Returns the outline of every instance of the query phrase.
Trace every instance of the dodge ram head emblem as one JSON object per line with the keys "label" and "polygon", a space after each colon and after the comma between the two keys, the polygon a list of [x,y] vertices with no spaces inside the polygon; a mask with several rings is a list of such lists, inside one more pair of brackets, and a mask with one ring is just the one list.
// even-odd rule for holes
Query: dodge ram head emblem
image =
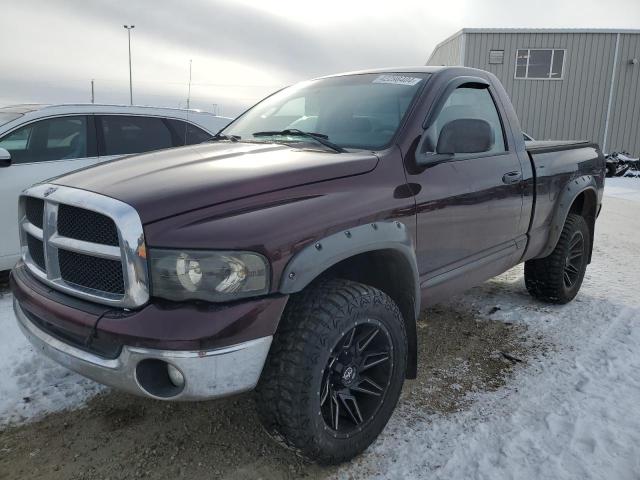
{"label": "dodge ram head emblem", "polygon": [[56,191],[58,189],[55,187],[49,187],[44,193],[44,197],[47,197]]}

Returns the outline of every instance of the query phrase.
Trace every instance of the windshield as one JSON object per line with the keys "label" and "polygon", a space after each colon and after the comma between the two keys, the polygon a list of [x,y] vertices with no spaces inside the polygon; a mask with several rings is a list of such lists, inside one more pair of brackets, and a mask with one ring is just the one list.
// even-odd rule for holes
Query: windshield
{"label": "windshield", "polygon": [[247,141],[274,141],[291,143],[302,142],[309,143],[311,139],[291,133],[296,130],[316,135],[338,147],[375,150],[386,147],[392,139],[409,107],[430,74],[423,73],[375,73],[332,77],[304,82],[282,90],[259,103],[223,130],[223,134]]}
{"label": "windshield", "polygon": [[0,112],[0,125],[3,125],[22,116],[24,114],[11,112],[12,113],[6,112]]}

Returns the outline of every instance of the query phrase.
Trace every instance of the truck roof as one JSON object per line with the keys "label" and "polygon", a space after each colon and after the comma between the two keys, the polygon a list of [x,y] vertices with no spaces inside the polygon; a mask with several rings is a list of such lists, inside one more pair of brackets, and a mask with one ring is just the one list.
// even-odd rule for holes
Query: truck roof
{"label": "truck roof", "polygon": [[464,67],[431,66],[423,66],[412,66],[392,67],[388,67],[355,71],[351,71],[323,76],[317,78],[328,78],[340,76],[365,74],[386,73],[435,73],[442,70],[450,68],[466,68]]}

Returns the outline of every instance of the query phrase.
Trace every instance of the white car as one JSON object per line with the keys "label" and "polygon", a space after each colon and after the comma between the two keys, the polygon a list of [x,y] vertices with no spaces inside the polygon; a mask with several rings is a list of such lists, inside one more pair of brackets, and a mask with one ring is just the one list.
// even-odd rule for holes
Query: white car
{"label": "white car", "polygon": [[18,207],[19,193],[32,184],[121,156],[155,150],[198,143],[208,140],[231,121],[231,119],[193,110],[132,106],[122,106],[87,104],[72,105],[19,105],[0,108],[0,271],[12,268],[19,258]]}

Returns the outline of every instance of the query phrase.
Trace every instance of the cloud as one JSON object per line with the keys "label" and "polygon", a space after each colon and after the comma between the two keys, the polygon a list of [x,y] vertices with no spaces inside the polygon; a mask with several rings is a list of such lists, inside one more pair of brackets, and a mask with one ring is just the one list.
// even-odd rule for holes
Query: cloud
{"label": "cloud", "polygon": [[327,0],[316,2],[285,0],[239,0],[232,2],[197,0],[184,1],[124,0],[23,0],[4,7],[0,25],[0,66],[0,100],[6,103],[88,101],[90,80],[95,79],[97,101],[126,103],[128,99],[127,34],[121,25],[133,23],[132,47],[135,102],[171,106],[184,106],[186,100],[189,59],[193,60],[192,106],[209,108],[214,104],[223,105],[225,113],[234,115],[277,88],[307,78],[343,71],[394,65],[423,64],[436,43],[462,27],[502,26],[557,27],[638,27],[640,22],[640,3],[633,0],[610,1],[606,5],[596,0],[584,0],[579,4],[542,0],[533,9],[530,1],[514,0],[460,1],[456,2],[398,1]]}

